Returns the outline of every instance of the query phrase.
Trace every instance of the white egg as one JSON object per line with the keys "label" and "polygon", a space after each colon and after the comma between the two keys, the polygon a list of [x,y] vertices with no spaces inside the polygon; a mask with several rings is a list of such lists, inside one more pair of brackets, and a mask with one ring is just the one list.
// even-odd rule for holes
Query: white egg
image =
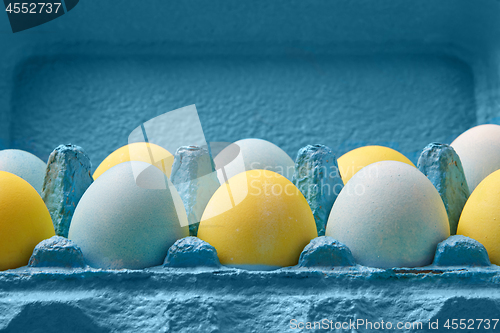
{"label": "white egg", "polygon": [[8,149],[0,151],[0,170],[12,173],[27,181],[30,185],[34,187],[37,192],[41,195],[46,169],[46,163],[36,156],[26,151],[14,149]]}
{"label": "white egg", "polygon": [[260,139],[250,138],[237,141],[225,148],[216,156],[214,160],[217,170],[217,175],[220,182],[222,184],[233,176],[246,171],[259,169],[270,170],[284,176],[291,181],[294,171],[294,161],[280,148],[271,142]]}
{"label": "white egg", "polygon": [[70,226],[68,238],[74,241],[81,249],[87,264],[93,267],[117,269],[123,268],[138,269],[154,266],[162,264],[170,246],[178,239],[188,236],[187,217],[179,195],[164,173],[154,166],[144,162],[132,161],[119,164],[111,168],[101,175],[86,191],[77,206]]}
{"label": "white egg", "polygon": [[347,245],[358,263],[363,265],[383,268],[424,266],[432,263],[437,244],[449,236],[449,225],[446,211],[442,199],[433,185],[418,169],[405,163],[394,161],[384,161],[372,164],[362,169],[351,178],[336,199],[330,214],[326,230],[326,236],[330,236]]}
{"label": "white egg", "polygon": [[482,180],[492,173],[500,168],[500,125],[486,124],[474,127],[468,130],[455,139],[451,145],[453,147],[460,158],[469,188],[471,193]]}

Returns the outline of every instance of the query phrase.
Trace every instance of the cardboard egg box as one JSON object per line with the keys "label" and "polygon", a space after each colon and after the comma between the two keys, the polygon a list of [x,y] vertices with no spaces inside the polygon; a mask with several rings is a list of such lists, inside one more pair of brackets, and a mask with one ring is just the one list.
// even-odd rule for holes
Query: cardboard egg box
{"label": "cardboard egg box", "polygon": [[1,20],[0,105],[0,148],[17,148],[27,150],[46,160],[53,148],[60,144],[69,142],[82,146],[88,153],[95,167],[112,151],[127,143],[127,137],[134,128],[151,118],[186,105],[196,104],[207,140],[231,142],[247,137],[257,137],[274,142],[294,158],[298,149],[307,144],[322,143],[332,147],[339,155],[363,144],[383,144],[403,152],[415,163],[421,148],[433,141],[449,143],[463,131],[477,124],[496,121],[498,113],[500,6],[495,0],[484,0],[478,3],[462,0],[404,2],[388,1],[274,1],[270,3],[251,1],[234,3],[193,1],[179,4],[156,1],[147,5],[125,0],[120,2],[119,11],[110,2],[80,3],[71,12],[41,26],[12,35],[7,20]]}
{"label": "cardboard egg box", "polygon": [[[493,0],[447,0],[397,1],[393,0],[191,1],[178,2],[121,0],[117,1],[82,1],[69,13],[36,28],[13,34],[6,19],[0,21],[0,147],[28,150],[46,161],[54,147],[70,142],[85,148],[95,168],[109,153],[126,144],[129,133],[144,121],[186,105],[196,104],[207,142],[232,142],[249,136],[270,140],[294,158],[299,148],[311,143],[330,145],[339,155],[362,145],[379,144],[398,149],[415,163],[422,148],[432,141],[448,143],[473,125],[500,122],[500,2]],[[22,269],[0,273],[0,331],[81,332],[280,332],[295,331],[294,323],[327,320],[344,323],[355,318],[367,321],[422,322],[425,328],[439,320],[441,330],[447,319],[496,319],[499,313],[498,268],[461,268],[447,270],[431,269],[281,270],[272,272],[233,270],[174,269],[170,270]]]}

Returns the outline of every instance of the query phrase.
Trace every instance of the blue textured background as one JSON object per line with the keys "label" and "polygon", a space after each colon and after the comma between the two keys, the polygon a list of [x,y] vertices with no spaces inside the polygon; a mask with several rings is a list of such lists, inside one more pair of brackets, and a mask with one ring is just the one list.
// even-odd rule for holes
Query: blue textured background
{"label": "blue textured background", "polygon": [[500,2],[492,0],[480,0],[474,3],[464,0],[382,1],[344,0],[209,2],[191,0],[180,2],[147,1],[82,1],[75,9],[58,19],[36,28],[15,34],[11,34],[6,15],[0,22],[0,148],[18,148],[32,152],[45,160],[56,145],[70,142],[82,146],[89,155],[95,168],[109,153],[127,143],[128,134],[141,123],[170,110],[195,103],[208,141],[234,141],[247,137],[257,137],[273,141],[294,158],[299,148],[307,144],[321,143],[331,146],[339,155],[353,148],[367,144],[383,144],[400,150],[415,162],[420,150],[431,141],[450,142],[468,127],[489,121],[498,115],[499,91]]}

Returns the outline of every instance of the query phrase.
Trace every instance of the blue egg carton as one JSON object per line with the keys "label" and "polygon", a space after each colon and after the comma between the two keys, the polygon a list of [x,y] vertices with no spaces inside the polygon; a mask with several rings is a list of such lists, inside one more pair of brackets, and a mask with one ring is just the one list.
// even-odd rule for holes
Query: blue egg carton
{"label": "blue egg carton", "polygon": [[[126,144],[131,131],[151,118],[186,105],[196,104],[207,142],[233,142],[242,138],[257,137],[273,142],[294,158],[299,148],[316,142],[330,146],[338,155],[367,144],[380,144],[402,151],[415,165],[420,151],[430,142],[449,143],[469,127],[484,123],[500,123],[500,2],[493,0],[425,0],[419,1],[369,0],[177,1],[82,1],[67,14],[40,26],[13,34],[6,17],[0,21],[0,149],[13,148],[29,151],[46,161],[53,148],[70,142],[84,148],[96,168],[109,153]],[[438,321],[438,332],[455,323],[485,330],[486,318],[492,327],[500,312],[499,267],[440,267],[377,269],[357,266],[343,269],[282,269],[268,272],[218,268],[214,269],[153,268],[144,270],[105,270],[86,268],[24,268],[0,272],[0,332],[229,332],[298,331],[293,325],[331,320],[344,323],[351,320],[404,322],[421,323],[428,329]],[[345,330],[371,331],[364,326],[353,328],[349,325]]]}
{"label": "blue egg carton", "polygon": [[463,0],[399,2],[394,0],[370,1],[325,0],[260,2],[256,1],[234,2],[192,0],[187,3],[151,1],[146,4],[129,0],[122,0],[117,8],[115,3],[106,1],[81,2],[67,14],[40,26],[13,34],[6,18],[0,20],[1,46],[0,148],[17,148],[29,151],[46,161],[54,146],[70,142],[85,148],[95,167],[111,152],[125,144],[131,131],[145,121],[182,106],[196,104],[208,142],[233,142],[241,138],[256,137],[272,141],[294,158],[297,150],[307,144],[320,143],[331,147],[339,154],[366,144],[381,144],[400,150],[415,163],[419,153],[429,142],[449,143],[462,132],[477,124],[496,121],[499,114],[499,65],[500,4],[493,0],[484,0],[479,3]]}

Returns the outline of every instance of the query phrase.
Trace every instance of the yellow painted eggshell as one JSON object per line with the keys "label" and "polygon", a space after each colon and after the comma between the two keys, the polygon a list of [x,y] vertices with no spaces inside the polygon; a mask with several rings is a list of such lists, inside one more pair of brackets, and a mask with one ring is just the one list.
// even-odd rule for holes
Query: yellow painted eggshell
{"label": "yellow painted eggshell", "polygon": [[500,169],[489,175],[478,185],[469,198],[465,205],[460,218],[458,226],[457,234],[466,236],[476,240],[485,246],[492,264],[500,265],[500,173]]}
{"label": "yellow painted eggshell", "polygon": [[302,250],[313,238],[317,237],[316,225],[310,208],[306,200],[297,188],[286,178],[274,172],[266,170],[251,170],[238,174],[230,179],[217,190],[209,202],[202,217],[198,232],[198,237],[215,247],[222,265],[239,266],[246,268],[259,267],[279,267],[296,265]]}
{"label": "yellow painted eggshell", "polygon": [[168,151],[162,147],[151,143],[140,142],[129,144],[118,149],[106,157],[95,171],[92,178],[95,180],[106,171],[114,166],[124,162],[133,161],[142,161],[156,166],[168,177],[170,177],[172,165],[174,160],[173,155]]}
{"label": "yellow painted eggshell", "polygon": [[12,269],[27,265],[30,257],[35,247],[38,243],[55,235],[55,233],[50,214],[42,199],[35,189],[26,181],[10,172],[0,171],[0,270]]}
{"label": "yellow painted eggshell", "polygon": [[415,166],[407,157],[395,150],[387,147],[374,145],[372,146],[366,146],[355,149],[348,152],[343,155],[337,160],[339,169],[344,185],[351,179],[353,175],[366,166],[376,162],[392,160],[402,162],[415,167]]}

